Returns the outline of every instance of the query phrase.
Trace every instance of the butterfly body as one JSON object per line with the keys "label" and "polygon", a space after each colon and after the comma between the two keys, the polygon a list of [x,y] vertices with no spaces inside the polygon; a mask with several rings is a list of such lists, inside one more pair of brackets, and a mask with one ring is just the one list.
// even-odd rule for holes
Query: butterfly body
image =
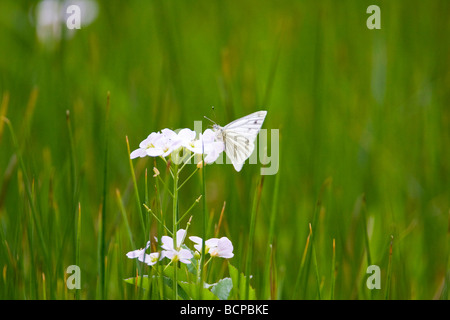
{"label": "butterfly body", "polygon": [[262,111],[255,112],[232,122],[223,127],[216,124],[212,126],[216,134],[216,138],[224,143],[225,151],[232,163],[236,171],[240,171],[244,163],[251,155],[254,149],[254,142],[260,130],[265,118],[267,111],[262,110]]}

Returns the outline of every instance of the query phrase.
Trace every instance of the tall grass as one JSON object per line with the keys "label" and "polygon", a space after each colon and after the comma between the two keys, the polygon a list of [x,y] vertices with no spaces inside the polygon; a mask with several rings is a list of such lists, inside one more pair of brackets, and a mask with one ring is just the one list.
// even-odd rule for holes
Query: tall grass
{"label": "tall grass", "polygon": [[[449,276],[448,237],[450,198],[450,105],[448,66],[450,25],[446,14],[450,9],[449,1],[380,1],[382,29],[369,31],[366,26],[368,2],[342,1],[285,1],[281,3],[249,1],[198,1],[195,6],[185,1],[129,1],[121,3],[98,2],[98,18],[72,36],[47,43],[39,40],[35,23],[37,1],[23,2],[4,0],[0,4],[0,75],[0,299],[95,299],[174,298],[171,288],[160,283],[145,291],[122,280],[140,274],[162,273],[127,259],[125,253],[144,245],[151,238],[170,233],[162,227],[183,218],[172,214],[189,212],[183,219],[193,216],[189,231],[207,238],[215,233],[214,225],[233,242],[235,255],[228,263],[209,263],[203,281],[233,276],[241,282],[237,294],[267,299],[448,299]],[[263,129],[280,129],[280,169],[276,176],[265,176],[263,188],[257,184],[261,165],[245,165],[239,174],[229,165],[206,166],[207,175],[197,171],[184,185],[175,208],[172,201],[173,190],[165,164],[146,158],[130,164],[128,155],[150,132],[166,128],[193,127],[193,122],[207,115],[222,125],[256,110],[269,110]],[[67,266],[79,263],[81,270],[81,291],[66,288]],[[373,263],[381,268],[381,290],[368,290],[366,267]],[[108,90],[111,94],[111,109],[106,120],[105,100]],[[183,170],[179,186],[193,171]],[[321,193],[322,185],[329,176],[333,182]],[[163,174],[155,177],[150,174],[155,166]],[[201,206],[192,204],[202,193]]]}

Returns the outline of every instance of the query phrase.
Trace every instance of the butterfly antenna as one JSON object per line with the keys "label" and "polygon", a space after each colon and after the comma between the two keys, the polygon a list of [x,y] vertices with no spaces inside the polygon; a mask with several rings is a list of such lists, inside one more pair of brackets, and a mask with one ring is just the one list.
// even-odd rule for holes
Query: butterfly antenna
{"label": "butterfly antenna", "polygon": [[203,117],[205,118],[213,123],[217,125],[217,123],[216,123],[212,120],[205,116]]}

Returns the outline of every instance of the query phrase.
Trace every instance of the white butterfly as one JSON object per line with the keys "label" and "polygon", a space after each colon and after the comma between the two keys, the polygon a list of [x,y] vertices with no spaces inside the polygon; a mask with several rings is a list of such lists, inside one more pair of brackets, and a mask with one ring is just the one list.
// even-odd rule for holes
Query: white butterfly
{"label": "white butterfly", "polygon": [[255,112],[232,122],[223,127],[216,124],[213,125],[217,140],[222,141],[224,144],[226,153],[230,159],[236,171],[240,171],[244,163],[251,155],[254,149],[254,142],[260,130],[266,116],[267,112],[266,110]]}

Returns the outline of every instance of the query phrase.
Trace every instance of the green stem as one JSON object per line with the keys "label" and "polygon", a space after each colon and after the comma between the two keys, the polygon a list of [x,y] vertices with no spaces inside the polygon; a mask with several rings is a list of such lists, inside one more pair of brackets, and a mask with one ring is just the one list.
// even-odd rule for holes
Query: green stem
{"label": "green stem", "polygon": [[204,265],[206,267],[212,259],[214,257],[210,257],[206,262]]}
{"label": "green stem", "polygon": [[197,198],[190,208],[183,214],[177,222],[177,224],[179,224],[193,208],[196,204],[200,202],[200,200],[202,197],[202,195],[200,195],[199,198]]}
{"label": "green stem", "polygon": [[117,203],[119,207],[127,231],[130,243],[131,248],[136,248],[133,239],[132,233],[128,220],[124,206],[122,200],[121,195],[119,189],[116,189],[116,197]]}
{"label": "green stem", "polygon": [[181,160],[185,162],[183,164],[179,170],[179,172],[181,172],[185,166],[185,165],[189,163],[191,159],[195,156],[194,152],[192,155],[184,161],[184,160],[185,159]]}
{"label": "green stem", "polygon": [[265,280],[264,290],[266,290],[265,296],[269,297],[270,293],[270,265],[271,267],[270,261],[272,253],[272,248],[274,235],[274,231],[276,219],[276,215],[278,207],[278,195],[280,176],[279,171],[275,179],[275,184],[273,194],[271,213],[270,220],[268,238],[267,250],[266,255],[266,259],[265,266],[266,264],[265,276]]}
{"label": "green stem", "polygon": [[[159,157],[165,162],[166,166],[166,168],[169,164],[165,158],[161,156]],[[172,171],[171,167],[168,168],[170,173],[172,177],[173,179],[174,177],[174,173]]]}
{"label": "green stem", "polygon": [[[175,168],[173,176],[174,181],[173,190],[173,247],[176,251],[177,249],[177,237],[176,232],[177,234],[178,209],[178,177],[179,179],[178,172],[178,165],[175,165]],[[178,272],[177,267],[178,263],[174,263],[174,278],[173,285],[174,299],[178,301],[178,288],[177,284],[178,282],[177,275],[178,277],[177,270]]]}
{"label": "green stem", "polygon": [[106,253],[106,239],[105,235],[106,229],[106,215],[107,195],[108,159],[109,127],[109,123],[110,101],[110,91],[107,94],[107,103],[105,119],[104,143],[103,164],[103,181],[102,204],[101,224],[100,243],[100,296],[103,301],[106,297],[106,281],[105,277],[106,267],[105,263]]}
{"label": "green stem", "polygon": [[43,253],[44,259],[45,261],[49,261],[48,257],[49,257],[45,240],[41,225],[38,216],[38,212],[30,185],[30,180],[29,180],[25,165],[23,161],[22,152],[17,141],[16,136],[11,123],[9,119],[3,117],[3,120],[7,125],[9,129],[19,162],[20,167],[21,167],[25,183],[25,188],[27,196],[29,201],[31,212],[32,219],[35,225]]}
{"label": "green stem", "polygon": [[311,241],[311,248],[313,261],[314,265],[316,280],[317,284],[318,296],[319,300],[321,300],[320,280],[318,268],[317,257],[314,243],[314,239],[315,235],[312,231],[312,228],[310,223]]}
{"label": "green stem", "polygon": [[181,189],[185,183],[189,180],[190,180],[190,179],[198,170],[198,168],[196,168],[184,182],[183,180],[183,183],[177,188],[180,189]]}
{"label": "green stem", "polygon": [[174,196],[167,186],[165,182],[162,179],[159,174],[157,176],[158,178],[161,182],[166,190],[173,199]]}
{"label": "green stem", "polygon": [[389,300],[390,296],[390,286],[391,282],[392,266],[392,261],[393,243],[393,237],[391,234],[391,240],[390,244],[389,257],[387,275],[386,286],[385,299],[388,300]]}
{"label": "green stem", "polygon": [[69,141],[70,151],[71,163],[70,167],[71,171],[71,182],[73,190],[72,191],[72,206],[74,209],[74,211],[76,211],[76,207],[77,191],[78,185],[76,173],[77,171],[77,166],[75,154],[75,145],[73,135],[70,118],[70,113],[68,109],[66,112],[66,118],[68,129]]}
{"label": "green stem", "polygon": [[203,212],[202,219],[202,241],[201,254],[201,258],[199,263],[201,268],[199,282],[198,286],[199,294],[199,300],[201,300],[203,292],[204,271],[205,253],[206,230],[207,209],[206,206],[206,186],[205,173],[204,150],[204,146],[202,143],[202,201]]}
{"label": "green stem", "polygon": [[[80,266],[80,252],[81,232],[81,205],[82,204],[78,203],[78,215],[76,235],[76,259],[75,259],[77,267],[78,266]],[[80,290],[76,290],[76,300],[80,300]]]}
{"label": "green stem", "polygon": [[[132,160],[129,156],[129,162],[131,174],[133,182],[134,190],[137,204],[139,212],[140,212],[140,219],[142,227],[143,233],[145,236],[145,231],[144,214],[141,207],[141,202],[138,188],[134,169],[133,165]],[[128,137],[126,137],[126,141],[127,145],[128,155],[130,155],[130,149],[129,144]]]}
{"label": "green stem", "polygon": [[364,238],[366,250],[368,267],[369,266],[372,265],[371,260],[371,256],[369,242],[369,238],[367,226],[367,222],[366,205],[365,195],[363,194],[360,199],[362,210],[362,216],[364,227]]}
{"label": "green stem", "polygon": [[[145,200],[144,200],[146,204],[149,204],[149,200],[148,187],[148,171],[146,167],[145,172]],[[148,219],[147,215],[145,215],[146,216],[146,220],[147,226],[149,222]]]}
{"label": "green stem", "polygon": [[[367,266],[373,265],[372,264],[371,259],[371,255],[369,243],[369,236],[368,231],[366,202],[365,198],[365,194],[362,194],[359,199],[360,203],[360,209],[362,212],[362,216],[364,232],[364,238],[366,251],[367,261]],[[374,290],[370,290],[372,291],[370,292],[372,300],[374,299]]]}
{"label": "green stem", "polygon": [[166,271],[167,268],[171,265],[172,261],[172,259],[165,267],[163,271],[163,272]]}
{"label": "green stem", "polygon": [[304,267],[308,251],[311,235],[311,233],[310,233],[307,238],[301,261],[300,266],[298,270],[297,277],[294,288],[294,293],[299,292],[298,288],[302,279]]}
{"label": "green stem", "polygon": [[[158,225],[158,235],[159,239],[162,236],[163,232],[163,227],[167,229],[167,228],[162,220],[165,218],[163,218],[162,209],[162,203],[159,186],[158,179],[155,179],[155,183],[156,195],[158,200],[157,203],[158,204],[157,208],[157,212],[161,212],[160,213],[161,218],[156,220],[160,222]],[[158,283],[160,298],[162,301],[165,297],[165,287],[161,276],[156,279],[158,279]],[[157,270],[158,274],[162,273],[161,267],[162,269],[161,263],[157,263]],[[154,164],[156,169],[156,159]],[[156,174],[159,176],[158,171]],[[149,208],[146,209],[149,210]]]}
{"label": "green stem", "polygon": [[256,186],[253,202],[251,215],[250,226],[249,236],[248,249],[246,264],[245,271],[246,279],[245,286],[246,284],[245,291],[245,299],[247,300],[249,299],[250,279],[250,268],[253,254],[254,238],[255,229],[256,223],[256,217],[262,190],[264,176],[262,176]]}
{"label": "green stem", "polygon": [[164,224],[149,207],[145,204],[143,204],[143,205],[149,213],[151,213],[154,218],[164,227],[171,237],[172,235],[173,237],[172,231],[165,226]]}
{"label": "green stem", "polygon": [[334,300],[335,283],[336,271],[336,259],[335,244],[335,240],[333,237],[333,246],[332,259],[331,278],[332,279],[331,286],[331,293],[330,300]]}

